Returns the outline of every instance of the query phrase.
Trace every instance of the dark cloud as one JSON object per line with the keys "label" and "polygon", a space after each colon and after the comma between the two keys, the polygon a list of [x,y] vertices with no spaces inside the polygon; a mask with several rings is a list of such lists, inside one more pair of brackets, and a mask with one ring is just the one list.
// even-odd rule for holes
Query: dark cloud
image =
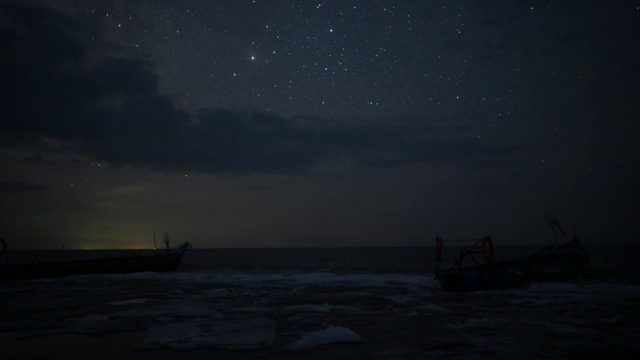
{"label": "dark cloud", "polygon": [[420,163],[440,163],[466,167],[499,168],[523,165],[517,160],[528,147],[523,145],[517,146],[496,144],[492,145],[487,143],[460,126],[438,126],[412,123],[406,126],[404,122],[396,123],[392,126],[358,127],[336,132],[335,136],[343,147],[359,157],[363,162],[369,165],[391,167]]}
{"label": "dark cloud", "polygon": [[[63,146],[80,153],[101,157],[116,162],[146,162],[158,152],[160,160],[166,147],[159,143],[166,144],[171,136],[175,136],[177,127],[187,125],[188,114],[175,108],[173,100],[158,93],[158,77],[151,69],[154,64],[129,59],[105,58],[93,63],[83,58],[84,49],[77,39],[69,35],[69,29],[74,27],[73,21],[51,11],[29,7],[6,6],[10,14],[18,14],[0,28],[0,37],[10,39],[23,37],[15,41],[2,43],[2,56],[0,63],[2,96],[0,102],[4,114],[1,125],[3,135],[0,140],[4,146],[17,146],[38,141],[42,138],[52,138],[65,141]],[[120,149],[130,149],[130,155],[126,158],[119,154]],[[55,51],[47,48],[52,43]]]}
{"label": "dark cloud", "polygon": [[30,154],[21,158],[20,160],[25,163],[34,164],[46,164],[44,157],[41,154],[37,153],[35,154]]}
{"label": "dark cloud", "polygon": [[0,193],[7,193],[30,192],[40,192],[49,190],[47,186],[37,184],[21,182],[10,182],[0,181]]}
{"label": "dark cloud", "polygon": [[0,23],[2,27],[0,34],[1,47],[0,51],[3,61],[19,64],[23,63],[33,67],[44,68],[80,62],[84,54],[84,47],[79,39],[70,35],[78,30],[79,26],[74,20],[48,9],[26,5],[20,5],[7,3],[1,5]]}
{"label": "dark cloud", "polygon": [[271,113],[252,111],[236,111],[225,109],[201,109],[198,114],[198,124],[189,127],[186,140],[188,152],[186,161],[190,161],[192,166],[198,170],[216,172],[236,171],[241,172],[295,172],[302,171],[315,164],[328,154],[325,144],[320,143],[317,132],[310,129],[293,126],[294,122]]}
{"label": "dark cloud", "polygon": [[251,186],[244,189],[247,191],[255,192],[260,191],[266,191],[274,189],[274,187],[270,186]]}
{"label": "dark cloud", "polygon": [[430,125],[427,121],[408,118],[360,122],[356,124],[320,118],[285,118],[268,112],[214,108],[201,109],[192,116],[176,107],[173,99],[158,92],[158,77],[153,70],[154,63],[120,58],[105,58],[90,64],[83,56],[84,49],[77,39],[69,35],[69,30],[80,31],[74,21],[44,9],[9,7],[9,11],[14,17],[0,31],[0,38],[7,39],[2,48],[2,109],[8,115],[2,119],[2,132],[19,135],[0,137],[3,146],[13,146],[32,141],[41,137],[62,140],[62,148],[116,164],[125,164],[160,169],[185,169],[216,173],[235,172],[304,172],[327,158],[343,157],[367,166],[395,167],[418,163],[443,163],[469,167],[498,168],[518,166],[515,155],[523,149],[487,144],[459,127]]}
{"label": "dark cloud", "polygon": [[126,59],[118,59],[111,58],[100,61],[91,70],[91,77],[100,88],[103,96],[138,96],[156,93],[158,86],[158,76],[151,71],[153,63],[146,61],[141,61]]}
{"label": "dark cloud", "polygon": [[0,77],[2,92],[0,103],[3,112],[2,125],[3,131],[13,131],[26,134],[64,136],[65,131],[60,131],[60,124],[69,120],[68,116],[73,110],[74,101],[81,99],[81,95],[88,93],[82,77],[76,69],[84,53],[84,49],[81,42],[69,34],[77,27],[72,20],[48,10],[31,7],[20,7],[7,4],[2,7],[3,13],[0,29]]}

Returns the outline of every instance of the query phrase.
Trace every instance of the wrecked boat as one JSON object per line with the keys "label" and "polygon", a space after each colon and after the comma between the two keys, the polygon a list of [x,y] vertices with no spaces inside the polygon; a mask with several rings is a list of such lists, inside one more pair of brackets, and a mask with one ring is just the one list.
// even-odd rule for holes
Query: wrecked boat
{"label": "wrecked boat", "polygon": [[556,234],[557,228],[561,234],[565,234],[557,221],[550,219],[548,221],[556,236],[556,244],[549,244],[546,248],[524,257],[506,261],[495,261],[495,248],[491,236],[469,241],[476,242],[470,247],[461,249],[458,256],[454,258],[454,264],[449,270],[441,272],[439,268],[442,260],[443,237],[436,237],[436,265],[435,276],[445,291],[473,291],[506,289],[522,286],[533,282],[550,281],[562,281],[570,279],[581,273],[589,261],[589,254],[579,240],[575,237],[566,243],[560,244]]}

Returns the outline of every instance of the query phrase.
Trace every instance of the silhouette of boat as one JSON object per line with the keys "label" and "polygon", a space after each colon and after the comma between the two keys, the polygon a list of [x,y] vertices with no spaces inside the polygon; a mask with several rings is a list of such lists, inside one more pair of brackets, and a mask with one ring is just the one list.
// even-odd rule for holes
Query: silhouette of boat
{"label": "silhouette of boat", "polygon": [[[45,278],[84,274],[113,274],[143,272],[160,272],[175,271],[180,264],[183,256],[187,248],[191,247],[190,243],[186,242],[177,247],[161,251],[157,254],[142,256],[125,256],[114,258],[102,258],[98,259],[48,262],[12,263],[9,262],[0,263],[0,280],[12,280]],[[6,243],[0,239],[3,249],[6,249]]]}
{"label": "silhouette of boat", "polygon": [[[506,289],[520,286],[534,282],[549,281],[561,281],[570,279],[581,273],[589,261],[589,256],[585,248],[576,237],[560,246],[555,232],[556,228],[563,234],[565,234],[558,222],[548,216],[547,221],[554,231],[556,238],[556,243],[528,256],[513,260],[496,262],[494,258],[495,247],[490,236],[486,236],[482,239],[471,241],[476,241],[472,247],[460,250],[459,256],[454,259],[454,264],[448,271],[441,273],[439,269],[439,264],[442,260],[442,251],[443,241],[441,237],[436,237],[436,268],[435,275],[444,290],[449,291],[469,291]],[[486,263],[481,263],[476,258],[475,254],[481,254]],[[474,263],[468,266],[463,265],[466,259]]]}

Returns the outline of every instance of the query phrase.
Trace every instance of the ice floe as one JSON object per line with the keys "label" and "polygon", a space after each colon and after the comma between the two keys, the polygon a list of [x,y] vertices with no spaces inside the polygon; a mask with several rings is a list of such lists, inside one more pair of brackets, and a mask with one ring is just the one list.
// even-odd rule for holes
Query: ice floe
{"label": "ice floe", "polygon": [[304,334],[301,338],[293,342],[286,346],[285,350],[295,352],[313,349],[325,345],[339,343],[358,343],[364,341],[358,334],[347,328],[339,326],[332,326],[319,331],[312,332]]}
{"label": "ice floe", "polygon": [[341,305],[330,305],[326,303],[320,305],[314,305],[310,304],[302,305],[296,305],[287,307],[288,310],[296,312],[310,312],[329,313],[336,310],[348,311],[355,312],[360,310],[357,307]]}
{"label": "ice floe", "polygon": [[107,304],[115,306],[129,305],[132,304],[141,304],[150,301],[158,301],[153,299],[139,298],[135,298],[137,299],[131,299],[119,301],[108,302]]}
{"label": "ice floe", "polygon": [[421,310],[425,310],[435,312],[446,312],[450,311],[441,306],[434,304],[424,304],[426,305],[421,305],[414,307],[414,309],[419,311]]}

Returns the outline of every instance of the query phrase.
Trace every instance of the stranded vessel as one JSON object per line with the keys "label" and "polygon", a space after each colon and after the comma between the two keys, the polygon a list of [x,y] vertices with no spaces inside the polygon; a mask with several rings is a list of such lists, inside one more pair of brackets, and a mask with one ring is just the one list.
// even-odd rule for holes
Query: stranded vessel
{"label": "stranded vessel", "polygon": [[[173,248],[169,248],[167,240],[167,249],[150,255],[140,256],[125,256],[109,258],[90,259],[84,260],[40,262],[36,261],[30,262],[13,263],[3,259],[0,263],[0,280],[12,280],[45,278],[84,274],[112,274],[142,272],[160,272],[175,271],[180,264],[183,256],[187,248],[192,247],[189,242]],[[6,250],[6,242],[0,238],[0,254]]]}
{"label": "stranded vessel", "polygon": [[[454,258],[454,265],[447,271],[441,273],[439,266],[442,261],[443,240],[441,236],[436,238],[436,265],[435,276],[445,291],[469,291],[505,289],[524,285],[532,282],[549,281],[560,281],[569,279],[579,274],[589,262],[589,256],[585,248],[576,237],[563,244],[559,244],[556,233],[557,228],[563,235],[564,233],[558,222],[547,216],[547,221],[552,228],[556,237],[556,244],[551,244],[547,247],[526,257],[507,261],[495,261],[495,249],[491,236],[476,240],[473,246],[461,249],[458,257]],[[475,255],[480,255],[484,263],[478,260]],[[464,265],[465,261],[473,263],[469,265]]]}

